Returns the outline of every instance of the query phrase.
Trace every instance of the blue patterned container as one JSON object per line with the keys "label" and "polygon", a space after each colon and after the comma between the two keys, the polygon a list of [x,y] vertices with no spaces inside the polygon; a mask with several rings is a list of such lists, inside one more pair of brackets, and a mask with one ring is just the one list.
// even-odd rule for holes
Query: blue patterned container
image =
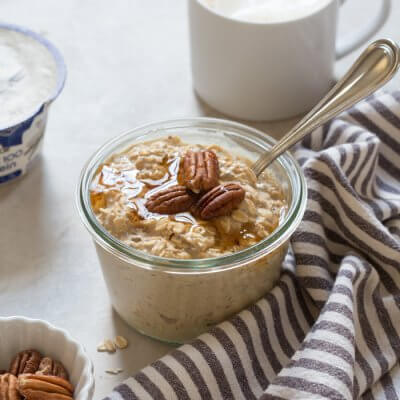
{"label": "blue patterned container", "polygon": [[57,68],[57,82],[53,93],[47,101],[43,104],[39,105],[37,110],[29,117],[16,125],[3,127],[0,126],[0,184],[9,182],[26,173],[29,169],[32,162],[40,152],[46,125],[49,106],[59,94],[63,88],[66,77],[66,67],[63,58],[58,50],[46,39],[32,31],[18,26],[7,24],[0,24],[0,28],[13,30],[24,34],[36,40],[46,47],[54,57]]}

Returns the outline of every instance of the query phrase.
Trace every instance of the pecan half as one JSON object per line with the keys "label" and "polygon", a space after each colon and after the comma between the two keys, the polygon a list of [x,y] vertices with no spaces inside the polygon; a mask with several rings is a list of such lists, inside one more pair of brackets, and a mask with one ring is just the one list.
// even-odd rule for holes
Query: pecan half
{"label": "pecan half", "polygon": [[208,220],[216,217],[229,215],[244,199],[245,195],[245,191],[240,185],[233,183],[223,185],[219,185],[202,196],[192,210],[193,214],[205,220]]}
{"label": "pecan half", "polygon": [[18,384],[17,386],[20,393],[28,400],[73,400],[73,386],[67,381],[65,379],[54,376],[27,374],[23,374],[18,377]]}
{"label": "pecan half", "polygon": [[195,193],[199,193],[203,191],[207,191],[218,185],[219,173],[219,166],[218,159],[214,152],[209,150],[195,152],[191,151],[187,152],[184,158],[183,169],[185,185]]}
{"label": "pecan half", "polygon": [[148,210],[152,212],[163,214],[176,214],[176,213],[188,211],[194,203],[195,200],[193,195],[188,191],[186,187],[178,185],[176,185],[163,190],[158,192],[151,196],[147,201],[145,205]]}
{"label": "pecan half", "polygon": [[9,373],[5,373],[7,374],[0,375],[0,400],[19,400],[22,398],[21,397],[17,389],[17,378],[13,375]]}
{"label": "pecan half", "polygon": [[38,370],[40,362],[41,362],[42,356],[38,351],[34,350],[26,350],[17,354],[10,364],[9,372],[14,375],[17,376],[24,373],[34,373]]}
{"label": "pecan half", "polygon": [[62,363],[56,360],[54,360],[49,357],[44,357],[41,361],[38,369],[36,373],[38,375],[48,375],[55,376],[68,380],[68,373]]}

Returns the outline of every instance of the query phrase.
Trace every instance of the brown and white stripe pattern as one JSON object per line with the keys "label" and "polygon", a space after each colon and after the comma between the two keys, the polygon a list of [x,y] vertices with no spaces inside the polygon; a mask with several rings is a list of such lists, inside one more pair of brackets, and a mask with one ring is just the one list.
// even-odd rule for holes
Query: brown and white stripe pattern
{"label": "brown and white stripe pattern", "polygon": [[331,123],[311,135],[296,149],[295,154],[302,166],[308,181],[308,206],[302,223],[292,239],[292,252],[287,256],[281,281],[268,295],[232,319],[219,325],[190,344],[180,347],[115,388],[106,400],[157,399],[338,399],[400,399],[400,202],[400,92],[372,97]]}

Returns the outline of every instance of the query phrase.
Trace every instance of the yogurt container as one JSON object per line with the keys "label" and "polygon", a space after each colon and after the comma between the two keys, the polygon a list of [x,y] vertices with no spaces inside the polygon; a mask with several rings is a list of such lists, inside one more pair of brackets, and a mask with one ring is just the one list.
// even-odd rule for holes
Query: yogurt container
{"label": "yogurt container", "polygon": [[9,182],[25,174],[40,151],[46,125],[49,106],[62,90],[66,77],[66,68],[63,58],[58,50],[47,40],[34,32],[24,28],[8,24],[0,24],[0,184]]}

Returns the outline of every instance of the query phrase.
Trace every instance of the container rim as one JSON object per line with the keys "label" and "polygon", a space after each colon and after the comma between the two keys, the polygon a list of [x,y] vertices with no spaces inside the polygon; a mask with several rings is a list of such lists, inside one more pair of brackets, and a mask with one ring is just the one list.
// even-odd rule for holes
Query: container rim
{"label": "container rim", "polygon": [[286,242],[298,226],[304,214],[306,203],[306,182],[300,167],[290,153],[286,152],[275,161],[281,166],[289,178],[292,194],[292,201],[283,220],[273,233],[263,240],[250,247],[235,253],[213,258],[195,259],[187,260],[166,258],[153,255],[137,250],[125,244],[109,234],[99,222],[91,209],[89,191],[89,186],[94,174],[100,163],[114,152],[109,149],[114,149],[122,142],[128,146],[127,140],[132,134],[142,131],[147,132],[134,138],[146,139],[146,135],[157,130],[161,131],[168,123],[168,127],[217,128],[222,131],[232,129],[239,133],[247,133],[253,137],[241,136],[241,138],[266,149],[272,146],[276,141],[268,135],[258,130],[240,123],[222,119],[202,117],[195,117],[161,121],[143,125],[125,132],[101,146],[90,158],[82,170],[77,187],[76,198],[77,208],[83,223],[97,244],[107,251],[125,262],[147,269],[175,273],[206,273],[235,268],[245,263],[254,262],[275,250]]}
{"label": "container rim", "polygon": [[[261,29],[279,26],[283,26],[299,22],[300,21],[304,21],[320,13],[333,3],[334,0],[326,0],[326,4],[314,10],[310,13],[298,16],[290,19],[277,21],[268,22],[252,21],[239,19],[222,13],[205,4],[202,0],[191,0],[196,2],[200,7],[216,16],[221,19],[227,21],[243,25],[261,27]],[[339,0],[341,5],[346,0]]]}
{"label": "container rim", "polygon": [[16,124],[12,124],[3,126],[0,126],[0,131],[8,129],[19,125],[30,119],[38,114],[42,109],[45,104],[49,104],[55,100],[58,96],[64,87],[66,79],[67,74],[67,70],[65,62],[63,57],[61,53],[52,42],[45,38],[39,34],[27,28],[18,25],[7,23],[0,22],[0,29],[6,29],[18,32],[23,34],[35,40],[41,44],[46,47],[53,57],[55,61],[57,70],[57,79],[55,87],[53,92],[50,97],[46,100],[39,104],[35,111],[28,117]]}

